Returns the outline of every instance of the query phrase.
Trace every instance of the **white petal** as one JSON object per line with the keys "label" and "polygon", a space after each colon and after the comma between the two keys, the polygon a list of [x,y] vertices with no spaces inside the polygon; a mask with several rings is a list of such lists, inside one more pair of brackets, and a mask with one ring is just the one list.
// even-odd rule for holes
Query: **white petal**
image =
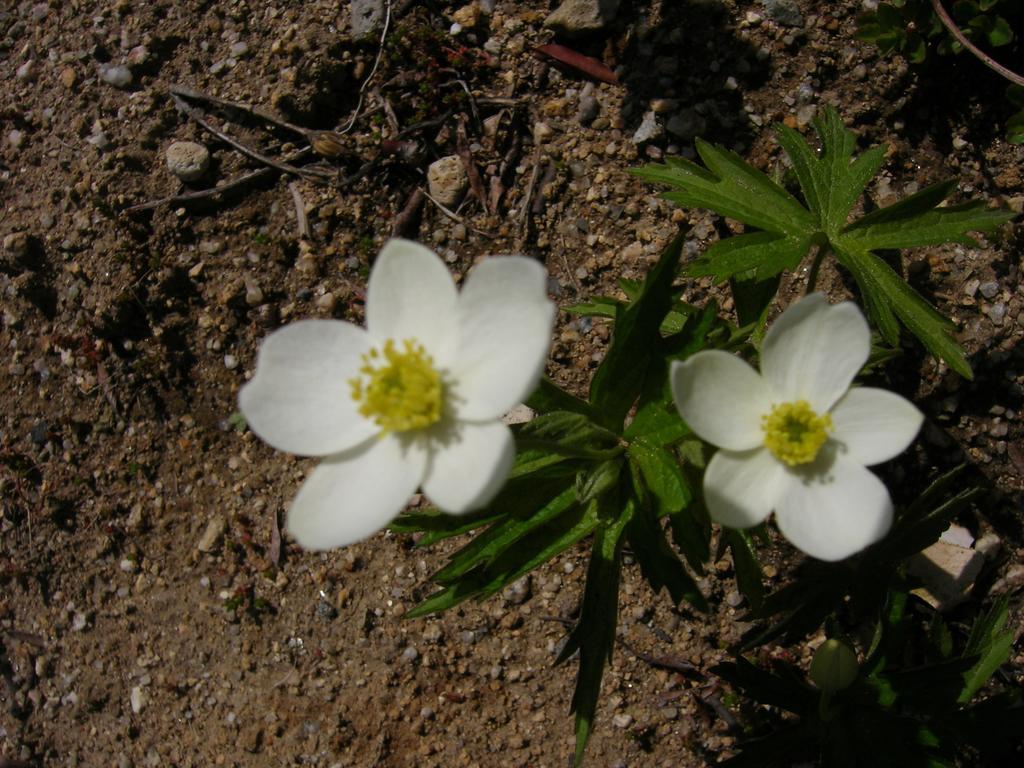
{"label": "white petal", "polygon": [[698,352],[683,362],[673,362],[671,369],[671,383],[674,400],[684,420],[698,436],[720,447],[735,451],[749,450],[763,443],[764,436],[761,427],[761,417],[771,410],[772,402],[771,391],[763,379],[753,368],[736,356],[719,350]]}
{"label": "white petal", "polygon": [[379,430],[374,424],[360,415],[350,393],[349,381],[358,371],[361,355],[369,349],[370,339],[363,329],[345,322],[329,320],[302,320],[279,329],[265,338],[259,351],[254,378],[242,388],[239,394],[239,407],[252,431],[276,449],[301,455],[322,456],[336,453],[356,445]]}
{"label": "white petal", "polygon": [[777,319],[766,334],[762,348],[762,374],[781,401],[790,402],[805,399],[817,413],[826,412],[845,393],[856,374],[867,360],[870,350],[870,331],[862,313],[852,302],[829,305],[823,294],[811,294],[790,307]]}
{"label": "white petal", "polygon": [[305,481],[292,503],[288,516],[287,529],[304,549],[321,550],[343,546],[362,540],[384,527],[401,511],[422,480],[428,456],[421,445],[391,436],[372,438],[358,447],[326,459],[319,464]]}
{"label": "white petal", "polygon": [[912,443],[921,427],[924,416],[912,403],[897,394],[878,388],[859,387],[850,390],[832,409],[831,414],[834,430],[833,438],[846,452],[846,457],[864,465],[869,466],[889,460],[901,453]]}
{"label": "white petal", "polygon": [[758,524],[768,517],[787,482],[785,468],[764,448],[758,448],[750,451],[740,452],[720,450],[713,456],[704,474],[703,486],[705,502],[712,519],[720,524],[734,528],[747,528]]}
{"label": "white petal", "polygon": [[844,559],[882,538],[892,525],[893,506],[887,489],[877,477],[858,463],[838,453],[832,462],[823,461],[823,471],[788,472],[789,482],[776,507],[776,521],[783,535],[794,545],[806,553],[821,560],[834,561]]}
{"label": "white petal", "polygon": [[456,342],[457,322],[456,313],[457,291],[453,280],[443,261],[429,249],[412,241],[393,238],[384,246],[374,265],[368,283],[366,308],[367,328],[377,341],[415,339],[423,345],[439,367],[447,367]]}
{"label": "white petal", "polygon": [[555,306],[546,296],[546,270],[534,260],[517,256],[485,258],[469,275],[458,299],[459,342],[452,368],[454,411],[460,420],[491,420],[497,418],[529,396],[540,378],[550,349]]}
{"label": "white petal", "polygon": [[503,423],[495,421],[484,423],[456,423],[449,428],[441,441],[434,442],[426,477],[421,487],[432,503],[448,513],[461,514],[483,507],[490,502],[505,482],[511,469],[515,454],[515,447],[511,432]]}

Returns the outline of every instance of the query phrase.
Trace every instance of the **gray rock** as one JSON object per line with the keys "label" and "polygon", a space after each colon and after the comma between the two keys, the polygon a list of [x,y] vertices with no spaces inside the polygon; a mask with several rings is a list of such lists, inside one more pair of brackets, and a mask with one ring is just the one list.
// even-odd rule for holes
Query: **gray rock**
{"label": "gray rock", "polygon": [[183,181],[188,182],[196,181],[204,175],[209,167],[210,155],[206,147],[195,142],[186,141],[171,143],[166,152],[166,160],[169,171]]}
{"label": "gray rock", "polygon": [[226,530],[226,521],[223,515],[217,514],[210,519],[204,532],[197,545],[197,549],[201,552],[209,552],[213,550],[223,536]]}
{"label": "gray rock", "polygon": [[548,16],[544,25],[570,36],[581,35],[603,29],[614,19],[620,4],[619,0],[566,0]]}
{"label": "gray rock", "polygon": [[804,18],[794,0],[762,0],[765,10],[767,16],[780,25],[792,27],[803,27],[805,22]]}
{"label": "gray rock", "polygon": [[99,67],[99,76],[104,82],[117,88],[126,88],[132,84],[133,80],[133,76],[131,71],[127,66],[110,64],[101,64]]}
{"label": "gray rock", "polygon": [[982,295],[987,299],[991,299],[995,298],[999,291],[999,284],[995,281],[988,281],[980,284],[979,289]]}
{"label": "gray rock", "polygon": [[428,167],[427,176],[430,195],[439,203],[449,208],[454,208],[460,202],[468,187],[469,182],[468,175],[461,159],[456,154],[441,158],[434,162]]}
{"label": "gray rock", "polygon": [[350,25],[353,38],[359,39],[369,36],[379,31],[383,26],[385,15],[385,9],[384,0],[350,0]]}
{"label": "gray rock", "polygon": [[598,115],[600,110],[600,105],[594,95],[594,87],[592,83],[587,83],[584,87],[580,94],[577,116],[578,122],[582,125],[590,125]]}
{"label": "gray rock", "polygon": [[690,140],[704,133],[706,129],[706,122],[704,118],[693,109],[685,109],[671,117],[666,126],[668,132],[684,140]]}
{"label": "gray rock", "polygon": [[632,142],[639,145],[659,138],[663,133],[663,128],[658,122],[654,111],[651,110],[644,113],[640,125],[637,129],[632,138]]}

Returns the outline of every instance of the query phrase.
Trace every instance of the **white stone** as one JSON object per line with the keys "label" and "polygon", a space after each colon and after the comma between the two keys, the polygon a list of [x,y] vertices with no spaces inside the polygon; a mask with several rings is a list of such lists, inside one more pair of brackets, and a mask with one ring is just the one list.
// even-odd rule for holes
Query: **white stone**
{"label": "white stone", "polygon": [[195,181],[202,177],[208,169],[210,160],[209,151],[201,144],[189,141],[171,143],[166,152],[167,169],[181,180],[187,182]]}
{"label": "white stone", "polygon": [[456,154],[438,159],[428,167],[427,177],[430,195],[439,203],[449,208],[456,207],[465,193],[469,183],[468,175],[461,159]]}

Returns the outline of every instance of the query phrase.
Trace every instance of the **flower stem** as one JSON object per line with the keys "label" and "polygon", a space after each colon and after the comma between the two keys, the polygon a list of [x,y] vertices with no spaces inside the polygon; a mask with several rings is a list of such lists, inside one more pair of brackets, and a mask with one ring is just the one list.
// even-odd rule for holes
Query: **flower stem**
{"label": "flower stem", "polygon": [[1024,77],[1001,65],[973,44],[956,24],[939,0],[932,0],[931,4],[935,13],[946,28],[962,45],[985,65],[1005,78],[1018,85],[1024,87]]}

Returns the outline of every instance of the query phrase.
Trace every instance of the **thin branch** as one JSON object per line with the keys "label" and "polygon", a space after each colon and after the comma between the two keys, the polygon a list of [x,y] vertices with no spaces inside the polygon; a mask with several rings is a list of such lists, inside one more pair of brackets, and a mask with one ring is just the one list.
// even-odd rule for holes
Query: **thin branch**
{"label": "thin branch", "polygon": [[364,80],[359,90],[358,101],[352,116],[347,126],[339,132],[343,134],[351,130],[359,116],[363,101],[364,93],[367,86],[376,73],[384,51],[386,37],[389,30],[392,12],[392,7],[391,0],[387,0],[386,5],[386,13],[378,48],[374,63],[370,72]]}
{"label": "thin branch", "polygon": [[[223,184],[210,188],[166,197],[125,208],[123,213],[132,214],[158,208],[162,206],[188,202],[213,197],[273,172],[272,168],[263,167],[255,170]],[[309,151],[303,150],[303,155]]]}
{"label": "thin branch", "polygon": [[206,130],[250,158],[283,172],[322,183],[333,175],[328,172],[315,169],[302,169],[289,164],[277,161],[247,146],[215,127],[205,119],[199,111],[190,105],[179,95],[172,93],[172,97],[178,109],[195,121]]}
{"label": "thin branch", "polygon": [[979,59],[982,63],[1008,80],[1024,88],[1024,78],[1000,64],[973,44],[959,28],[943,6],[940,0],[931,0],[933,10],[950,33],[969,51]]}
{"label": "thin branch", "polygon": [[308,142],[315,131],[279,119],[257,108],[247,104],[224,99],[204,93],[182,85],[172,84],[168,89],[171,94],[229,109],[239,111],[301,136]]}
{"label": "thin branch", "polygon": [[298,235],[299,240],[307,240],[311,239],[311,232],[305,210],[305,204],[300,192],[295,182],[291,182],[288,186],[292,197],[296,215]]}
{"label": "thin branch", "polygon": [[463,218],[431,196],[430,194],[420,188],[426,198],[438,208],[444,215],[457,223],[462,224],[475,233],[489,239],[495,239],[498,235],[478,229],[467,224]]}

